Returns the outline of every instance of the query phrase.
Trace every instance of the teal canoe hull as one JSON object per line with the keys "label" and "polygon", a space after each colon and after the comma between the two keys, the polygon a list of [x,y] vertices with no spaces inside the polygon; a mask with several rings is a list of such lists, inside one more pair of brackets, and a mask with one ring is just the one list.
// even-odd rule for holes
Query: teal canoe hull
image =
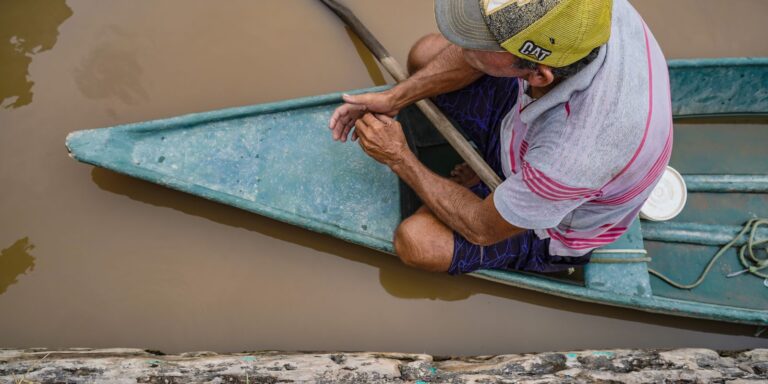
{"label": "teal canoe hull", "polygon": [[[327,95],[193,114],[166,119],[70,133],[66,141],[71,156],[78,160],[282,221],[387,253],[393,253],[392,233],[401,220],[399,180],[389,169],[367,157],[357,145],[338,143],[330,140],[327,122],[333,110],[342,103],[341,92]],[[646,263],[631,262],[616,264],[592,263],[585,268],[583,281],[566,281],[546,276],[499,270],[484,270],[471,274],[476,277],[574,299],[653,312],[747,324],[768,325],[768,288],[762,286],[762,281],[749,275],[740,280],[738,288],[755,298],[746,302],[722,299],[730,288],[724,284],[719,291],[707,286],[701,294],[696,289],[679,293],[662,286],[648,272]],[[673,87],[674,108],[678,116],[756,116],[768,113],[768,61],[761,59],[730,59],[718,67],[716,60],[670,63]],[[662,252],[668,256],[659,262],[654,258],[651,265],[659,269],[680,267],[670,257],[698,251],[708,252],[717,245],[694,245],[679,241],[652,241],[654,248],[646,247],[640,221],[636,222],[625,236],[596,254],[596,258],[634,258],[638,256],[624,251],[611,253],[612,249]],[[726,97],[703,97],[692,85],[713,81],[710,71],[721,71],[719,79],[760,79],[762,87],[744,88]],[[744,193],[754,199],[755,208],[748,212],[718,211],[715,215],[732,214],[721,224],[736,225],[752,215],[768,216],[765,207],[758,206],[766,197],[759,189]],[[755,169],[756,178],[749,188],[759,188],[768,170]],[[648,223],[658,233],[668,233],[671,223]],[[687,214],[686,220],[700,222],[705,213]],[[695,174],[709,174],[706,169],[692,169]],[[367,92],[385,89],[381,87],[354,91]],[[723,182],[739,190],[729,178]],[[676,148],[682,144],[676,137]]]}

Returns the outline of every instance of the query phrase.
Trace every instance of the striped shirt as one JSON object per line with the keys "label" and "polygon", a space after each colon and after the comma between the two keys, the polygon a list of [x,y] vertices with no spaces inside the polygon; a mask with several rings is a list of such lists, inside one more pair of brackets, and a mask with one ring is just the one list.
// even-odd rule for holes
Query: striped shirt
{"label": "striped shirt", "polygon": [[495,206],[507,221],[518,227],[532,229],[541,239],[550,238],[550,254],[565,256],[581,256],[600,246],[611,243],[625,232],[658,181],[668,163],[672,148],[672,119],[669,80],[666,61],[656,41],[641,17],[626,0],[614,0],[611,37],[594,61],[575,75],[563,81],[538,100],[531,100],[524,91],[528,85],[521,79],[517,104],[503,119],[501,131],[501,160],[506,178],[494,195]]}

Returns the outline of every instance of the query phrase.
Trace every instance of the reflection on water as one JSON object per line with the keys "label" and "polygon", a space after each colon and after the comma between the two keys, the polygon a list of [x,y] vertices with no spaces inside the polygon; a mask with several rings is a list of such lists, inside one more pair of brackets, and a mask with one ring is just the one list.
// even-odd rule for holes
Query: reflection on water
{"label": "reflection on water", "polygon": [[30,243],[28,238],[26,237],[18,240],[9,247],[0,251],[0,294],[3,294],[9,286],[18,282],[17,277],[33,270],[35,265],[35,258],[28,253],[34,249],[34,245]]}
{"label": "reflection on water", "polygon": [[349,260],[367,264],[379,268],[381,284],[387,292],[396,297],[407,298],[427,298],[451,301],[465,299],[476,293],[470,287],[460,284],[446,284],[446,276],[426,273],[410,268],[404,268],[395,257],[325,236],[315,235],[307,230],[257,215],[232,207],[208,201],[198,197],[175,191],[100,168],[94,168],[91,174],[93,182],[103,190],[125,196],[131,199],[155,206],[168,207],[192,215],[206,218],[215,222],[256,232],[281,240],[293,243],[319,251],[334,254]]}
{"label": "reflection on water", "polygon": [[313,234],[307,230],[232,207],[208,201],[192,195],[175,191],[100,168],[94,168],[91,173],[92,181],[103,190],[125,196],[131,199],[155,206],[171,208],[191,215],[205,218],[215,222],[256,232],[284,241],[290,242],[322,252],[334,254],[349,260],[373,266],[379,269],[379,277],[381,285],[390,295],[400,298],[422,298],[449,301],[463,300],[479,293],[489,293],[467,282],[475,279],[450,277],[442,274],[427,273],[416,269],[404,267],[395,257],[326,236]]}
{"label": "reflection on water", "polygon": [[142,101],[146,101],[150,98],[141,81],[143,70],[136,57],[136,52],[132,48],[134,42],[131,35],[114,26],[103,31],[100,43],[91,50],[74,73],[75,83],[82,94],[91,99],[116,99],[128,105],[135,105]]}
{"label": "reflection on water", "polygon": [[100,168],[93,168],[91,175],[93,182],[102,190],[124,196],[133,200],[159,207],[171,208],[189,215],[205,218],[218,223],[259,233],[280,240],[297,244],[318,251],[335,255],[351,261],[372,266],[379,270],[379,282],[388,294],[401,299],[430,299],[450,302],[464,300],[476,295],[489,295],[513,301],[523,302],[549,308],[590,315],[706,332],[737,335],[750,335],[754,332],[753,327],[695,319],[666,316],[637,311],[627,311],[621,308],[561,299],[554,296],[527,290],[515,289],[501,284],[485,281],[468,276],[449,276],[445,274],[431,273],[404,266],[397,258],[337,239],[322,235],[314,234],[307,230],[228,206]]}
{"label": "reflection on water", "polygon": [[379,86],[387,84],[387,83],[376,61],[377,60],[363,42],[348,26],[344,28],[352,41],[354,46],[375,86]]}
{"label": "reflection on water", "polygon": [[0,4],[0,105],[4,108],[16,108],[32,103],[32,87],[34,83],[29,77],[29,67],[35,54],[51,49],[56,43],[58,36],[58,27],[73,14],[72,10],[67,6],[64,0],[2,0]]}

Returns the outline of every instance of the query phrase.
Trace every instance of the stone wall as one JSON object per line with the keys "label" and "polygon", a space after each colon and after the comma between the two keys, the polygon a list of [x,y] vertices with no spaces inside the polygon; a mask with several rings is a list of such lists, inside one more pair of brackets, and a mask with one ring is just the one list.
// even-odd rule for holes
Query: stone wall
{"label": "stone wall", "polygon": [[0,349],[0,383],[291,383],[555,383],[724,383],[749,383],[768,382],[768,348],[739,352],[718,352],[706,349],[576,351],[572,352],[463,357],[441,357],[417,354],[379,353],[308,353],[262,352],[231,354],[218,354],[211,352],[199,352],[170,355],[136,349],[70,349],[62,350],[28,349],[20,350]]}

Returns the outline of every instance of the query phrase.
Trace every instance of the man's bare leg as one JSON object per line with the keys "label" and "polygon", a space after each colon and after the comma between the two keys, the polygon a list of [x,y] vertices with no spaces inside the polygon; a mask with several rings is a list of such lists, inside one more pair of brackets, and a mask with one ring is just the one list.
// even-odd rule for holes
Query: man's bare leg
{"label": "man's bare leg", "polygon": [[[439,220],[426,206],[422,206],[411,216],[402,222],[395,231],[394,242],[396,253],[406,265],[433,272],[446,272],[450,267],[453,257],[453,250],[454,246],[453,231]],[[436,33],[426,35],[419,39],[411,48],[408,58],[408,71],[412,74],[422,68],[451,43],[441,35]],[[471,171],[465,163],[465,167],[457,166],[452,173],[452,179],[459,184],[470,186],[475,184],[465,185],[472,182]]]}
{"label": "man's bare leg", "polygon": [[[429,271],[444,272],[449,269],[453,256],[453,231],[439,220],[426,206],[422,206],[415,213],[400,224],[395,233],[394,243],[396,252],[403,262],[408,265]],[[467,163],[462,163],[455,166],[450,175],[451,180],[467,188],[471,187],[480,182],[479,178]]]}
{"label": "man's bare leg", "polygon": [[424,36],[415,42],[409,52],[407,63],[408,73],[413,74],[422,68],[434,58],[439,53],[451,43],[438,33],[432,33]]}
{"label": "man's bare leg", "polygon": [[445,272],[449,269],[453,256],[454,241],[453,236],[453,231],[444,224],[436,217],[431,212],[426,206],[422,206],[411,216],[402,222],[395,231],[394,242],[396,253],[406,265],[433,272]]}

